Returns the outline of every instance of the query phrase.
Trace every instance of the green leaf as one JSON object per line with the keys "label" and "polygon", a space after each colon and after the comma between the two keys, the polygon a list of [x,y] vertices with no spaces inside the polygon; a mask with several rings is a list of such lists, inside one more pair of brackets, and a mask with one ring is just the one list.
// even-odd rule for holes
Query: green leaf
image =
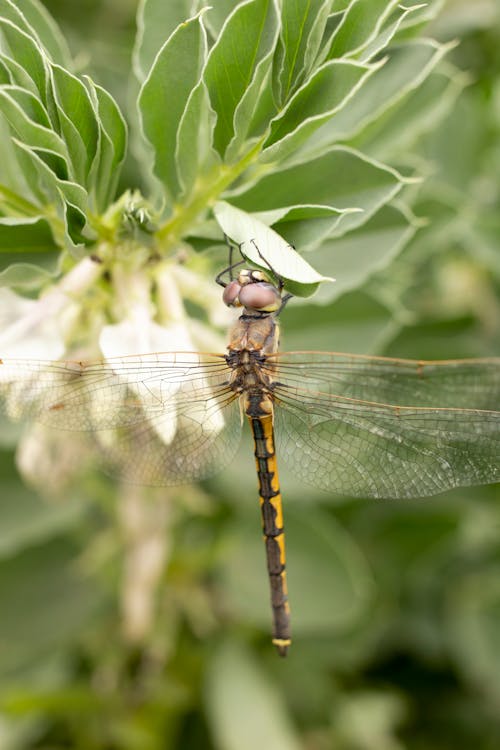
{"label": "green leaf", "polygon": [[[330,633],[334,630],[343,630],[353,625],[368,608],[372,595],[372,582],[368,567],[360,552],[346,532],[325,513],[310,505],[305,509],[288,503],[285,516],[288,581],[292,614],[292,632],[298,636],[310,637],[314,633]],[[223,575],[226,595],[233,611],[237,612],[242,621],[267,629],[270,622],[269,599],[265,560],[265,551],[259,531],[257,513],[252,524],[249,513],[244,513],[231,535],[232,543],[227,546]],[[283,489],[286,498],[286,483],[283,482]]]}
{"label": "green leaf", "polygon": [[500,637],[498,626],[500,615],[500,566],[498,560],[491,560],[487,567],[479,568],[476,573],[470,572],[460,581],[455,581],[447,601],[446,620],[448,639],[453,654],[462,674],[497,702],[500,695]]}
{"label": "green leaf", "polygon": [[10,85],[12,82],[12,78],[7,67],[4,62],[0,60],[0,85]]}
{"label": "green leaf", "polygon": [[209,94],[211,103],[218,116],[214,134],[214,145],[219,154],[223,157],[227,147],[234,135],[234,118],[237,107],[251,83],[256,73],[256,68],[262,59],[268,55],[270,46],[276,38],[276,17],[275,0],[248,0],[237,6],[226,22],[216,43],[210,53],[205,69],[204,78]]}
{"label": "green leaf", "polygon": [[4,253],[42,253],[54,251],[57,247],[47,220],[41,217],[37,217],[29,219],[24,218],[4,217],[0,219],[0,261]]}
{"label": "green leaf", "polygon": [[88,87],[96,111],[100,131],[99,146],[99,153],[94,164],[95,177],[93,181],[97,211],[104,211],[114,197],[120,174],[120,170],[126,154],[127,142],[127,127],[124,119],[115,101],[109,93],[86,76],[85,81]]}
{"label": "green leaf", "polygon": [[13,131],[30,147],[44,149],[53,152],[67,162],[68,156],[65,144],[62,140],[54,131],[43,124],[39,124],[40,120],[44,120],[49,125],[48,117],[41,104],[33,95],[17,87],[3,86],[0,89],[0,110],[9,123]]}
{"label": "green leaf", "polygon": [[[273,1],[269,7],[269,14],[266,23],[268,30],[262,37],[262,42],[258,51],[258,58],[255,63],[255,67],[252,78],[237,105],[234,114],[234,134],[228,146],[225,157],[228,162],[235,161],[243,149],[244,144],[250,130],[254,124],[253,117],[262,97],[263,91],[269,89],[269,80],[273,55],[278,38],[279,24],[278,12]],[[260,129],[264,129],[267,123],[260,123]]]}
{"label": "green leaf", "polygon": [[30,187],[31,169],[24,165],[19,157],[19,152],[12,140],[12,132],[4,117],[0,117],[0,141],[2,145],[2,158],[0,162],[0,214],[33,216],[38,214],[39,212],[30,200],[35,194]]}
{"label": "green leaf", "polygon": [[391,49],[385,59],[385,65],[377,69],[372,77],[366,81],[362,89],[352,97],[343,109],[333,118],[316,131],[314,138],[305,146],[311,154],[320,153],[333,143],[351,138],[363,130],[370,123],[378,119],[388,108],[401,99],[410,91],[416,89],[429,75],[450,47],[445,45],[439,45],[430,40],[421,40]]}
{"label": "green leaf", "polygon": [[[364,291],[347,292],[330,304],[329,297],[334,294],[334,285],[322,285],[314,298],[306,303],[301,300],[292,300],[287,306],[282,316],[283,338],[287,350],[313,350],[349,352],[361,354],[382,352],[385,346],[399,331],[400,327],[394,321],[393,314],[386,307]],[[286,473],[282,470],[282,480],[286,480]],[[295,486],[295,480],[291,479],[291,487]],[[332,271],[336,268],[332,262]]]}
{"label": "green leaf", "polygon": [[18,553],[23,549],[60,534],[64,530],[78,523],[82,515],[82,506],[73,502],[49,504],[40,500],[35,493],[31,492],[18,481],[7,481],[3,477],[2,523],[0,527],[0,560]]}
{"label": "green leaf", "polygon": [[7,70],[9,77],[8,83],[16,85],[33,94],[36,98],[40,98],[39,92],[34,82],[23,67],[19,63],[0,52],[0,61],[2,66],[2,70]]}
{"label": "green leaf", "polygon": [[382,25],[389,15],[398,5],[398,0],[354,0],[349,6],[333,35],[328,58],[337,58],[358,53],[376,37]]}
{"label": "green leaf", "polygon": [[286,167],[274,168],[272,172],[264,176],[255,184],[246,189],[241,189],[227,195],[231,203],[248,212],[259,212],[281,208],[308,205],[324,206],[341,210],[357,208],[363,210],[344,216],[338,229],[345,232],[362,224],[382,206],[393,198],[404,184],[404,180],[395,170],[369,159],[360,153],[344,147],[334,147],[320,156],[307,162]]}
{"label": "green leaf", "polygon": [[133,57],[134,73],[141,84],[146,78],[160,49],[178,26],[188,19],[193,15],[192,8],[192,0],[171,0],[167,3],[163,0],[140,0],[137,15],[137,25],[138,29]]}
{"label": "green leaf", "polygon": [[65,40],[59,28],[53,18],[47,11],[45,7],[37,0],[16,0],[16,5],[18,9],[24,16],[29,25],[36,33],[38,39],[42,44],[51,60],[67,68],[71,68],[71,56]]}
{"label": "green leaf", "polygon": [[276,52],[274,64],[274,88],[277,100],[281,104],[285,103],[291,92],[302,82],[308,71],[310,65],[305,62],[315,58],[327,20],[329,11],[332,4],[332,0],[313,0],[307,3],[297,3],[292,0],[284,0],[281,9],[281,23],[280,42]]}
{"label": "green leaf", "polygon": [[2,617],[0,621],[0,643],[8,644],[8,648],[2,648],[0,655],[0,673],[5,674],[13,670],[26,667],[55,649],[59,650],[75,639],[75,633],[81,632],[83,627],[92,620],[100,603],[100,595],[77,572],[74,565],[75,557],[78,551],[69,541],[60,538],[26,549],[0,563],[0,598],[2,602]]}
{"label": "green leaf", "polygon": [[[76,245],[84,241],[83,231],[86,227],[87,195],[86,190],[76,183],[59,178],[35,150],[30,148],[14,137],[13,142],[31,165],[32,170],[40,182],[41,205],[48,206],[55,204],[59,218],[63,220],[66,233],[66,238],[71,250]],[[61,243],[60,229],[51,222],[52,229],[58,243]]]}
{"label": "green leaf", "polygon": [[33,82],[41,99],[44,103],[46,99],[47,75],[46,60],[42,50],[33,38],[6,19],[0,17],[0,31],[8,46],[8,50],[1,49],[10,55],[13,60],[23,69]]}
{"label": "green leaf", "polygon": [[225,234],[238,244],[242,255],[252,263],[264,270],[271,271],[285,282],[286,289],[299,296],[309,296],[315,292],[320,282],[325,281],[333,281],[332,278],[321,276],[282,238],[273,230],[253,217],[225,202],[220,202],[215,205],[213,210],[217,220]]}
{"label": "green leaf", "polygon": [[9,21],[20,30],[24,32],[36,40],[36,34],[30,25],[19,7],[16,7],[20,4],[15,5],[11,0],[0,0],[0,18]]}
{"label": "green leaf", "polygon": [[206,54],[206,40],[200,17],[196,16],[178,27],[161,49],[140,91],[138,102],[142,125],[143,133],[154,149],[154,172],[159,179],[168,198],[173,201],[180,191],[175,159],[177,132],[190,95],[199,81]]}
{"label": "green leaf", "polygon": [[328,206],[306,205],[289,208],[277,209],[273,211],[255,212],[253,216],[268,225],[274,225],[276,231],[286,239],[295,247],[300,249],[301,254],[320,246],[324,239],[343,231],[343,223],[350,214],[358,212],[362,213],[361,209],[339,209]]}
{"label": "green leaf", "polygon": [[[417,224],[415,219],[395,206],[385,205],[363,225],[341,237],[325,241],[313,254],[315,266],[325,272],[334,272],[338,281],[335,287],[328,291],[328,300],[332,300],[350,290],[358,288],[374,273],[383,269],[389,265],[415,233]],[[321,299],[327,298],[325,293]]]}
{"label": "green leaf", "polygon": [[209,38],[211,38],[212,43],[219,37],[220,33],[228,18],[235,9],[236,5],[241,3],[244,0],[218,0],[218,2],[208,6],[209,10],[205,18],[205,24]]}
{"label": "green leaf", "polygon": [[219,750],[254,750],[259,747],[268,750],[300,750],[302,744],[295,732],[281,694],[255,658],[241,646],[233,642],[227,642],[219,647],[213,655],[209,667],[205,688],[208,719],[215,747]]}
{"label": "green leaf", "polygon": [[90,97],[84,84],[75,76],[71,74],[59,65],[50,64],[55,105],[59,119],[62,135],[66,144],[73,168],[71,176],[84,187],[87,183],[87,178],[99,147],[99,129],[95,112]]}
{"label": "green leaf", "polygon": [[[6,287],[18,289],[28,292],[39,289],[53,278],[56,270],[52,271],[33,263],[14,263],[8,264],[4,271],[0,271],[0,287]],[[53,251],[53,255],[51,256],[52,264],[55,269],[59,255],[59,249],[54,244]],[[47,252],[52,249],[47,245],[42,252]],[[3,259],[3,252],[0,256],[0,264]],[[48,260],[44,256],[44,261]],[[27,254],[32,256],[32,253]]]}
{"label": "green leaf", "polygon": [[180,121],[177,136],[175,158],[179,183],[182,195],[186,196],[191,192],[198,176],[220,161],[220,157],[212,147],[213,133],[216,117],[210,106],[208,95],[204,82],[200,81],[192,91],[190,95]]}
{"label": "green leaf", "polygon": [[297,149],[305,141],[325,122],[331,119],[334,114],[343,108],[356,91],[366,83],[367,79],[375,73],[379,66],[360,63],[353,61],[334,61],[325,62],[294,95],[280,114],[272,121],[270,133],[264,144],[261,161],[278,161]]}
{"label": "green leaf", "polygon": [[400,99],[383,114],[361,132],[359,138],[363,150],[379,159],[393,160],[406,151],[410,151],[418,138],[425,133],[430,132],[452,111],[460,94],[468,83],[468,76],[459,71],[437,69],[422,84]]}
{"label": "green leaf", "polygon": [[416,12],[406,19],[403,25],[401,33],[396,37],[400,39],[404,38],[408,39],[415,35],[431,21],[438,17],[444,6],[445,0],[429,0],[426,2],[418,5]]}
{"label": "green leaf", "polygon": [[[387,24],[383,25],[378,34],[364,47],[362,52],[359,56],[359,59],[366,61],[370,60],[377,55],[383,50],[385,50],[397,34],[399,29],[405,22],[407,17],[424,7],[425,3],[419,5],[415,5],[407,8],[403,6],[398,6],[390,17]],[[390,54],[390,49],[386,51]]]}
{"label": "green leaf", "polygon": [[50,129],[51,125],[48,114],[45,108],[38,98],[29,91],[14,85],[8,84],[1,86],[1,90],[13,100],[33,122],[46,128]]}

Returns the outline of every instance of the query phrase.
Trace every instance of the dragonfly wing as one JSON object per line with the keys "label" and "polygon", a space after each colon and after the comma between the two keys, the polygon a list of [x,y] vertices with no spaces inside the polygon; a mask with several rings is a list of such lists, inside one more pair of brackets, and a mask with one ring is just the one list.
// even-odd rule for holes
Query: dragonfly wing
{"label": "dragonfly wing", "polygon": [[285,352],[267,357],[267,365],[275,378],[292,388],[299,387],[310,392],[366,401],[404,406],[498,410],[500,402],[500,358],[432,362],[323,352]]}
{"label": "dragonfly wing", "polygon": [[277,386],[275,392],[277,442],[283,457],[293,471],[305,481],[336,494],[367,497],[416,497],[436,494],[453,487],[500,481],[500,412],[474,410],[402,407],[337,398],[297,388]]}
{"label": "dragonfly wing", "polygon": [[171,420],[160,415],[118,430],[95,433],[104,461],[104,468],[127,481],[144,485],[157,486],[182,484],[203,479],[216,473],[229,463],[235,455],[240,442],[242,422],[238,396],[228,391],[210,399],[186,401],[177,404],[175,431],[171,432]]}
{"label": "dragonfly wing", "polygon": [[0,396],[2,408],[12,420],[33,419],[58,429],[73,430],[105,430],[141,422],[160,415],[175,422],[179,403],[193,400],[193,393],[199,399],[212,395],[222,389],[228,377],[228,370],[223,356],[167,352],[129,357],[120,357],[91,362],[8,359],[0,360]]}
{"label": "dragonfly wing", "polygon": [[6,414],[13,419],[32,418],[55,429],[95,432],[94,438],[104,468],[132,482],[153,485],[183,484],[213,474],[229,462],[238,447],[241,421],[238,399],[227,385],[229,370],[222,355],[167,352],[84,363],[22,360],[0,360],[0,394]]}

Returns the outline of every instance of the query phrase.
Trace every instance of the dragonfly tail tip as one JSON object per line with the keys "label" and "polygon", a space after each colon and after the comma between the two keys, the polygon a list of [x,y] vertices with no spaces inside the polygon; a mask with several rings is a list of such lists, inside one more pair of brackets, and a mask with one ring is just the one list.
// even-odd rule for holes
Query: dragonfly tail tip
{"label": "dragonfly tail tip", "polygon": [[276,638],[271,642],[276,646],[278,654],[282,657],[286,657],[288,653],[288,650],[291,644],[291,639],[282,639]]}

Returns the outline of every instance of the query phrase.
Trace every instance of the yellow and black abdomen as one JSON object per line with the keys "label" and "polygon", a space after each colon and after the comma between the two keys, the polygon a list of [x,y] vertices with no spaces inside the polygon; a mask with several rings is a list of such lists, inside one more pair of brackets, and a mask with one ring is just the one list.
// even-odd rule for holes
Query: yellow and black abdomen
{"label": "yellow and black abdomen", "polygon": [[266,549],[267,565],[270,584],[271,602],[273,614],[273,642],[276,646],[280,655],[285,656],[291,642],[290,619],[286,575],[285,543],[282,502],[276,459],[274,439],[272,402],[263,393],[248,395],[245,411],[250,423],[254,439],[256,464],[258,479],[263,532]]}

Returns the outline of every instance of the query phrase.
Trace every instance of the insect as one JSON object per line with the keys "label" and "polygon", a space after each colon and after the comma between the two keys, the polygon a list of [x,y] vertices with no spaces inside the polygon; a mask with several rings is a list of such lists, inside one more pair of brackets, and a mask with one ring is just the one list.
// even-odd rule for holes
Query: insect
{"label": "insect", "polygon": [[217,276],[226,305],[243,309],[231,331],[226,353],[162,352],[88,362],[3,359],[0,365],[0,389],[7,413],[13,418],[34,418],[58,429],[92,431],[110,469],[132,482],[150,485],[183,484],[210,476],[232,460],[238,446],[243,422],[248,421],[253,436],[272,610],[272,639],[280,655],[286,655],[291,642],[290,613],[287,588],[283,513],[277,458],[286,462],[301,479],[327,491],[348,496],[402,498],[432,495],[456,486],[497,482],[500,475],[500,358],[430,362],[323,352],[279,352],[279,316],[291,295],[285,294],[282,281],[271,273],[245,268],[234,274],[239,262]]}

